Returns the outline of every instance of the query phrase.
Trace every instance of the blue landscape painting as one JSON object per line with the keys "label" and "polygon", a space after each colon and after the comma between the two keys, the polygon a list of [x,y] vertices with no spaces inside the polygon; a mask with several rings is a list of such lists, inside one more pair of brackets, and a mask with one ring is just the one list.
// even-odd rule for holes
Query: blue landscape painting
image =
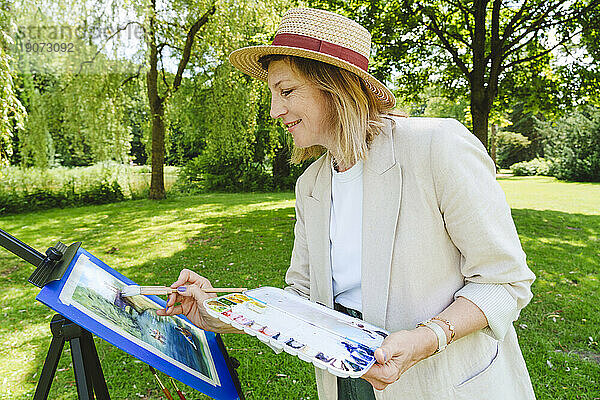
{"label": "blue landscape painting", "polygon": [[195,371],[200,374],[208,381],[214,382],[216,378],[216,373],[208,345],[203,331],[180,318],[159,316],[154,312],[161,307],[148,297],[142,295],[127,297],[121,295],[124,284],[112,275],[90,263],[82,268],[72,294],[70,301],[72,305],[78,308],[84,308],[87,313],[101,319],[104,324],[116,330],[122,330],[142,342],[139,344],[155,353],[159,353]]}

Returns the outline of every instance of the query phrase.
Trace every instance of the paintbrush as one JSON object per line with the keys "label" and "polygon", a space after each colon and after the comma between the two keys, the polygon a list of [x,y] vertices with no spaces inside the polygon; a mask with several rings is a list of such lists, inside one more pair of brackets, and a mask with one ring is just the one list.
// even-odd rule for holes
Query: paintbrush
{"label": "paintbrush", "polygon": [[[138,295],[167,295],[178,292],[178,289],[165,286],[149,286],[129,285],[124,287],[121,291],[121,295],[124,297],[128,297]],[[238,293],[248,290],[245,288],[204,288],[203,291],[207,293]]]}
{"label": "paintbrush", "polygon": [[168,389],[166,388],[160,379],[155,369],[151,366],[149,366],[149,367],[151,371],[158,383],[163,392],[167,398],[169,400],[174,400]]}
{"label": "paintbrush", "polygon": [[180,399],[181,400],[186,400],[185,396],[183,394],[179,389],[176,384],[173,378],[171,377],[170,376],[170,380],[172,384],[175,388],[178,395]]}

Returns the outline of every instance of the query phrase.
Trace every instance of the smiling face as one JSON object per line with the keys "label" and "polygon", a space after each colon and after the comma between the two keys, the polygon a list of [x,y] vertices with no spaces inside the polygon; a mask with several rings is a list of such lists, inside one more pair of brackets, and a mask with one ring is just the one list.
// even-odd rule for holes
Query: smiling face
{"label": "smiling face", "polygon": [[296,146],[302,148],[318,145],[331,148],[331,136],[328,132],[329,125],[327,115],[328,109],[327,100],[323,92],[296,72],[286,59],[269,62],[267,82],[272,95],[270,114],[272,118],[280,118],[292,135]]}

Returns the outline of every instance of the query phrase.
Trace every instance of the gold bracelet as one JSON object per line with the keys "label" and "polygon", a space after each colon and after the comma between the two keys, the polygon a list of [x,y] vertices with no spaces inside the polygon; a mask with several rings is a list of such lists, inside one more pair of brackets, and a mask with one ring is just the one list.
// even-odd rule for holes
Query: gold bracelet
{"label": "gold bracelet", "polygon": [[437,320],[443,322],[448,328],[451,334],[449,341],[446,343],[450,344],[454,339],[455,335],[455,329],[454,325],[449,322],[449,321],[436,316],[437,317],[432,317],[431,320]]}

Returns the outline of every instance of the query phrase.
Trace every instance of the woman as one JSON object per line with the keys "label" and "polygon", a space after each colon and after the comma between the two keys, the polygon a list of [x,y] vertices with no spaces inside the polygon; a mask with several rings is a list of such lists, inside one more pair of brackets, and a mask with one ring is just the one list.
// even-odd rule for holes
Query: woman
{"label": "woman", "polygon": [[[299,161],[326,152],[297,180],[295,241],[286,281],[288,290],[392,331],[375,354],[377,362],[361,379],[339,379],[317,368],[316,372],[320,399],[530,399],[535,398],[512,323],[531,298],[530,286],[535,277],[527,267],[506,199],[495,179],[495,167],[480,142],[457,121],[445,119],[399,118],[385,113],[396,104],[391,92],[367,72],[371,35],[357,23],[333,13],[310,9],[292,9],[285,14],[272,45],[241,48],[230,55],[231,63],[245,73],[267,82],[272,94],[271,117],[280,118],[294,138],[295,147],[294,160]],[[205,314],[201,302],[209,296],[202,289],[212,286],[205,278],[185,269],[172,287],[184,286],[185,291],[171,297],[164,315],[184,313],[201,328],[223,333],[234,329]]]}

